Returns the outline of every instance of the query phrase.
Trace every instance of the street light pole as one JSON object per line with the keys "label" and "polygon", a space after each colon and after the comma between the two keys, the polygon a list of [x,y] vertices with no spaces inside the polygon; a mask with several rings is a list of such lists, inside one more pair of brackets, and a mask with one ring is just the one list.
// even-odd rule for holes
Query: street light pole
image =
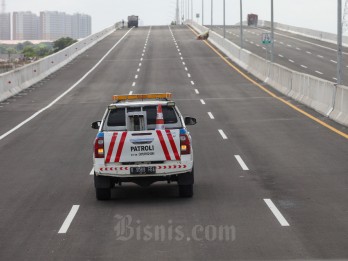
{"label": "street light pole", "polygon": [[272,64],[274,60],[274,11],[273,0],[271,0],[271,60]]}
{"label": "street light pole", "polygon": [[240,47],[243,48],[243,13],[242,8],[243,8],[242,4],[242,0],[240,0]]}
{"label": "street light pole", "polygon": [[338,5],[337,16],[337,85],[341,85],[342,83],[342,24],[342,0],[338,0],[337,7]]}
{"label": "street light pole", "polygon": [[225,39],[226,35],[225,20],[225,0],[223,0],[223,36]]}
{"label": "street light pole", "polygon": [[202,0],[202,27],[204,24],[204,0]]}
{"label": "street light pole", "polygon": [[211,28],[213,25],[213,0],[211,0]]}

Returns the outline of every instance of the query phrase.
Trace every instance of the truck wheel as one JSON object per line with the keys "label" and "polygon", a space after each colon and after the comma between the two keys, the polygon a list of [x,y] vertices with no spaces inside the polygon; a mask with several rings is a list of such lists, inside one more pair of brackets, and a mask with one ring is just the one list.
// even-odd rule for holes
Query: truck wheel
{"label": "truck wheel", "polygon": [[97,200],[109,200],[111,197],[111,189],[107,188],[109,189],[101,188],[96,188],[96,196]]}
{"label": "truck wheel", "polygon": [[192,184],[190,185],[178,185],[179,187],[179,196],[182,197],[189,198],[193,196],[193,186]]}

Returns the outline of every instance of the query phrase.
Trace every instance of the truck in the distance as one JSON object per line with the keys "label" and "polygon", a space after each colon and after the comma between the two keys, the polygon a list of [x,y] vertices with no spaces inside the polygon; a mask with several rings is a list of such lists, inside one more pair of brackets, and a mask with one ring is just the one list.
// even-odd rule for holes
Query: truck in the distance
{"label": "truck in the distance", "polygon": [[247,20],[248,26],[256,26],[257,28],[258,22],[258,15],[256,14],[248,14],[247,16]]}
{"label": "truck in the distance", "polygon": [[128,16],[128,28],[134,27],[138,27],[138,25],[139,17],[134,15],[130,15],[132,16]]}

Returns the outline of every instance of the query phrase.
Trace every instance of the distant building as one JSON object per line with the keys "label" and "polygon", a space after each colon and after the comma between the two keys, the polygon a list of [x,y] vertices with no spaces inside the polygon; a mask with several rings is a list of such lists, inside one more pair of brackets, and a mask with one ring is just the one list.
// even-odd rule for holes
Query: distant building
{"label": "distant building", "polygon": [[91,25],[91,16],[84,14],[76,13],[72,15],[72,38],[77,39],[84,38],[90,35],[92,30]]}
{"label": "distant building", "polygon": [[0,13],[0,40],[11,40],[11,14],[9,13]]}
{"label": "distant building", "polygon": [[74,39],[84,38],[91,34],[91,16],[77,13],[72,15],[67,14],[63,12],[48,11],[40,12],[40,23],[41,39],[50,40],[54,40],[58,39],[62,37],[70,37]]}
{"label": "distant building", "polygon": [[42,11],[44,12],[40,12],[40,32],[41,36],[40,38],[44,40],[56,40],[62,37],[63,37],[67,36],[66,31],[66,26],[65,21],[66,15],[64,12],[50,11]]}
{"label": "distant building", "polygon": [[13,25],[13,40],[35,40],[39,39],[39,18],[37,15],[30,12],[14,12],[13,15]]}

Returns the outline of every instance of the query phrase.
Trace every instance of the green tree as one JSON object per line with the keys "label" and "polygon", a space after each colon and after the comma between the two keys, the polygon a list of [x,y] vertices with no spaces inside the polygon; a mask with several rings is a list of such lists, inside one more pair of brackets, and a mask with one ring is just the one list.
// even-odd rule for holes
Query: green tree
{"label": "green tree", "polygon": [[53,49],[54,47],[54,52],[57,52],[64,49],[65,48],[77,42],[77,40],[75,40],[69,37],[63,37],[55,41],[54,42]]}
{"label": "green tree", "polygon": [[36,46],[34,50],[36,54],[36,56],[40,57],[44,57],[50,54],[51,52],[50,48],[47,46],[43,44],[40,44]]}
{"label": "green tree", "polygon": [[28,46],[24,47],[24,48],[22,52],[26,58],[32,58],[37,56],[35,50],[36,49],[32,46]]}

